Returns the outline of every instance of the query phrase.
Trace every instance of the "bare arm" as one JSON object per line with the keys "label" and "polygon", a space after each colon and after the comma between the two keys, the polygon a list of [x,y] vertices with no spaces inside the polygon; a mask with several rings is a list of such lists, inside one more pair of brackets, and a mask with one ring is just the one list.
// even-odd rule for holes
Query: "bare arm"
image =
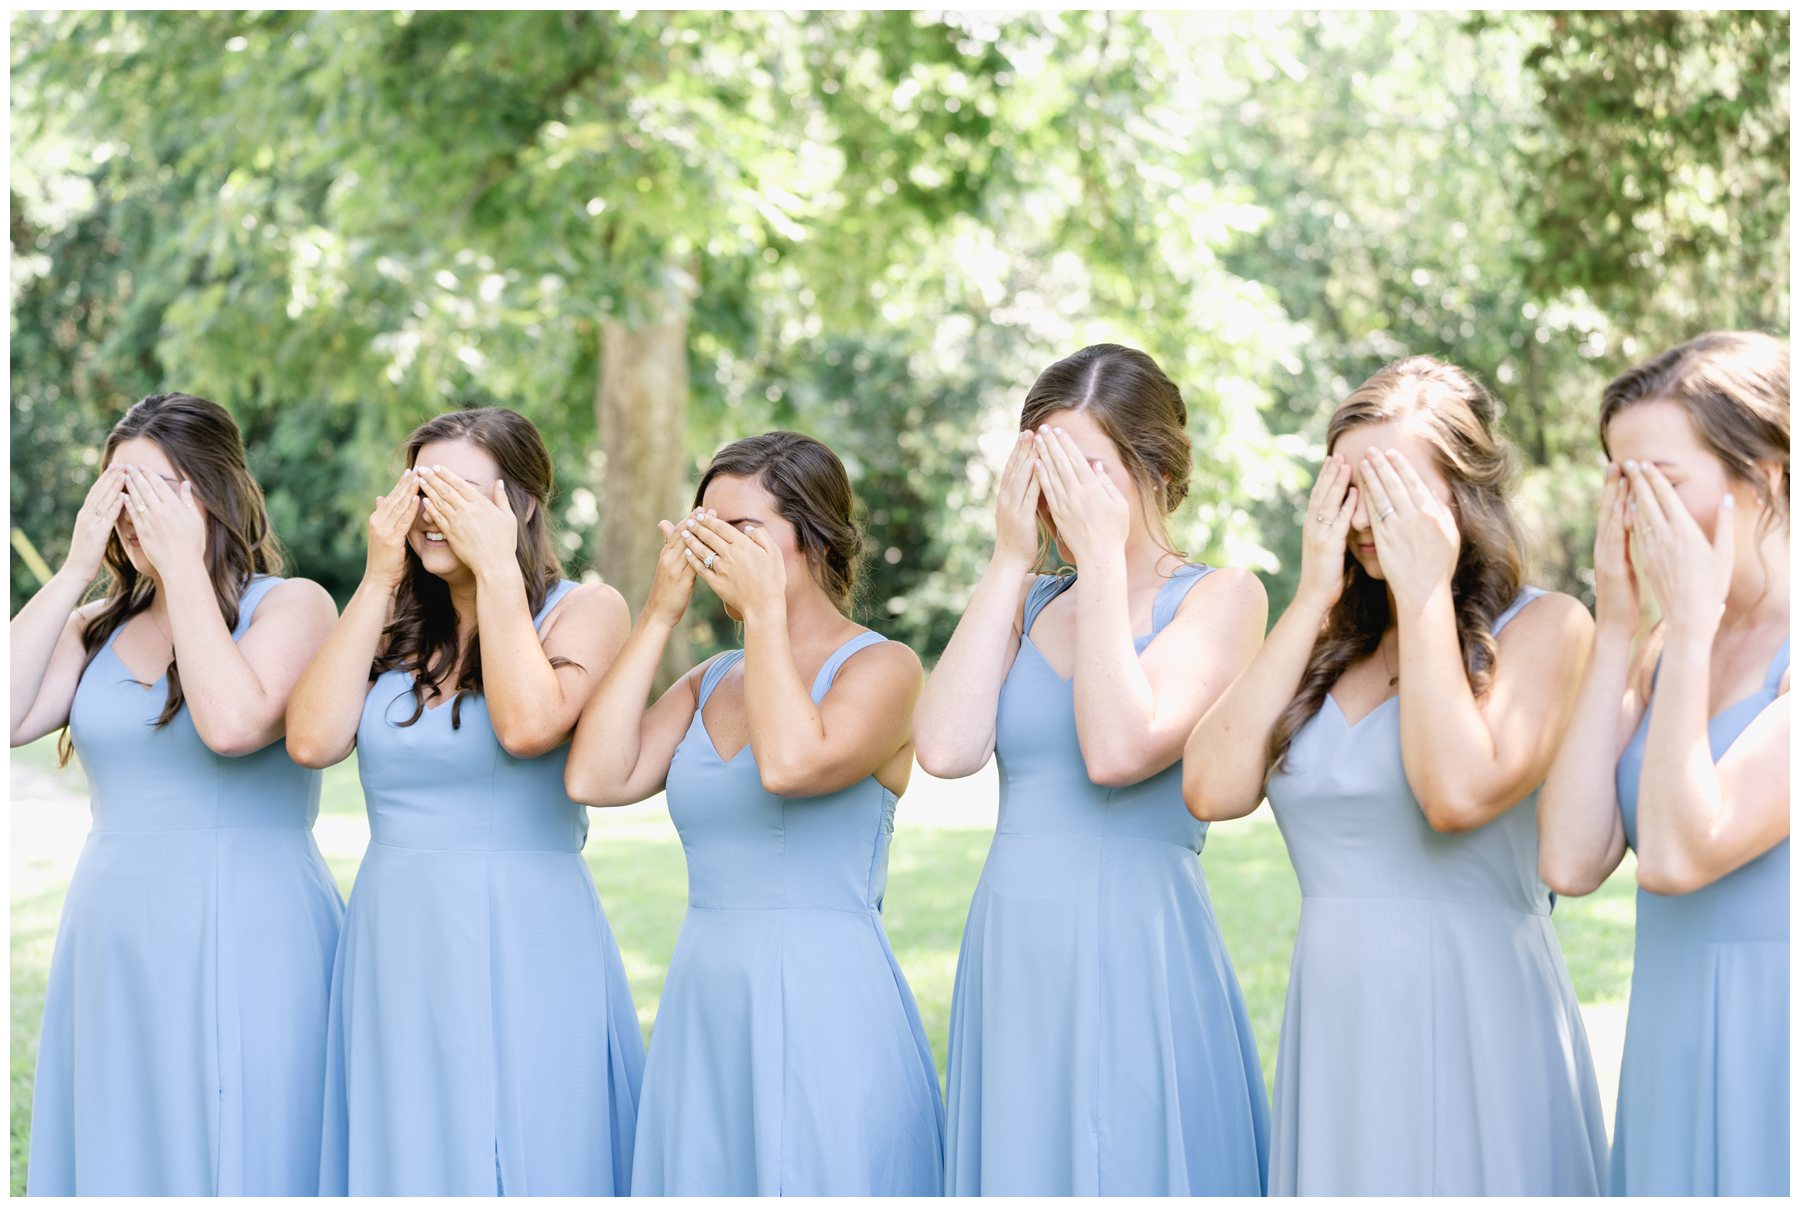
{"label": "bare arm", "polygon": [[[624,642],[631,620],[623,597],[612,587],[592,583],[574,588],[543,622],[542,634],[533,628],[528,600],[514,561],[515,574],[478,585],[477,598],[484,694],[498,741],[514,758],[536,758],[568,740],[592,690]],[[568,658],[568,664],[553,668],[552,658]]]}
{"label": "bare arm", "polygon": [[183,696],[198,735],[209,748],[222,756],[240,756],[260,749],[282,736],[287,698],[296,679],[323,641],[336,613],[330,597],[317,584],[301,579],[278,585],[264,599],[242,641],[235,641],[220,609],[205,559],[206,529],[188,481],[173,486],[145,468],[131,466],[126,473],[128,497],[138,506],[133,519],[141,550],[156,566],[167,603],[175,658],[182,669]]}
{"label": "bare arm", "polygon": [[218,607],[210,581],[200,578],[173,580],[165,576],[164,588],[169,594],[170,623],[185,701],[201,740],[216,753],[230,757],[252,753],[283,737],[287,704],[295,684],[332,629],[337,613],[330,595],[310,579],[290,579],[276,586],[263,598],[241,640],[234,642]]}
{"label": "bare arm", "polygon": [[1789,836],[1790,706],[1786,692],[1762,711],[1715,765],[1710,751],[1707,714],[1710,674],[1710,643],[1672,633],[1664,650],[1647,736],[1638,796],[1638,881],[1643,888],[1659,894],[1684,894],[1707,886],[1772,848]]}
{"label": "bare arm", "polygon": [[1642,717],[1643,701],[1635,685],[1640,672],[1632,650],[1639,619],[1638,585],[1630,563],[1623,513],[1626,491],[1616,465],[1608,466],[1595,543],[1596,626],[1592,654],[1585,669],[1573,709],[1538,800],[1539,875],[1551,890],[1573,897],[1592,893],[1617,869],[1627,846],[1616,789],[1616,762]]}
{"label": "bare arm", "polygon": [[694,577],[668,522],[662,521],[665,540],[648,600],[581,712],[565,767],[565,789],[573,800],[592,806],[625,805],[646,799],[663,789],[674,753],[691,724],[698,703],[698,683],[710,661],[683,674],[648,710],[646,704],[667,643],[690,599]]}
{"label": "bare arm", "polygon": [[1295,596],[1246,667],[1203,716],[1190,735],[1183,754],[1183,795],[1190,812],[1202,821],[1226,820],[1251,814],[1262,801],[1269,736],[1298,689],[1322,627],[1343,587],[1346,537],[1358,495],[1345,457],[1328,456],[1314,484],[1304,521],[1301,574]]}
{"label": "bare arm", "polygon": [[986,765],[994,750],[999,693],[1020,647],[1019,621],[1037,553],[1036,507],[1040,490],[1031,466],[1031,433],[1021,433],[1002,474],[999,488],[997,547],[951,637],[919,696],[912,724],[916,759],[927,773],[942,778],[962,778]]}
{"label": "bare arm", "polygon": [[1735,498],[1724,495],[1710,542],[1657,466],[1628,461],[1626,468],[1635,507],[1630,523],[1637,540],[1638,569],[1662,607],[1664,643],[1646,740],[1637,805],[1638,883],[1648,891],[1665,894],[1692,892],[1722,877],[1786,839],[1789,832],[1789,707],[1785,693],[1761,713],[1714,766],[1708,734],[1712,649],[1725,605],[1735,557]]}
{"label": "bare arm", "polygon": [[286,739],[289,756],[305,767],[323,768],[341,761],[353,750],[362,707],[370,687],[369,673],[389,617],[393,594],[405,569],[405,538],[417,515],[419,500],[412,470],[406,470],[389,494],[379,497],[369,520],[370,546],[365,574],[326,640],[293,689],[287,706]]}
{"label": "bare arm", "polygon": [[1513,806],[1543,780],[1570,709],[1591,642],[1592,621],[1577,601],[1565,596],[1545,596],[1526,609],[1499,637],[1496,669],[1488,693],[1478,703],[1468,682],[1458,639],[1452,583],[1462,540],[1449,506],[1435,497],[1405,456],[1392,449],[1369,451],[1358,473],[1376,519],[1373,525],[1377,556],[1395,602],[1399,640],[1401,745],[1405,774],[1429,825],[1443,833],[1476,829]]}
{"label": "bare arm", "polygon": [[[613,588],[597,585],[579,586],[556,606],[539,631],[535,626],[517,553],[520,528],[503,481],[495,481],[490,495],[445,468],[428,466],[417,469],[428,522],[441,531],[451,549],[476,578],[476,625],[480,638],[483,692],[495,734],[503,749],[516,758],[536,758],[567,741],[595,682],[624,640],[630,621],[625,601]],[[566,657],[568,664],[553,667],[552,660]]]}
{"label": "bare arm", "polygon": [[815,705],[795,666],[785,617],[746,617],[745,694],[751,741],[764,789],[781,796],[812,797],[838,791],[875,773],[909,743],[913,707],[923,678],[918,656],[904,644],[888,640],[857,652],[843,665],[824,699]]}
{"label": "bare arm", "polygon": [[111,464],[97,477],[78,512],[68,556],[60,569],[39,589],[10,622],[10,742],[15,748],[43,736],[66,723],[86,656],[81,639],[85,618],[76,614],[82,596],[101,568],[104,553],[123,503],[124,467]]}
{"label": "bare arm", "polygon": [[1533,601],[1502,632],[1497,643],[1497,664],[1487,695],[1477,702],[1469,685],[1456,633],[1454,612],[1447,593],[1433,595],[1418,612],[1403,611],[1400,618],[1400,718],[1402,757],[1408,781],[1431,827],[1450,834],[1480,827],[1515,805],[1543,781],[1572,708],[1591,640],[1592,623],[1584,607],[1570,596],[1550,594]]}
{"label": "bare arm", "polygon": [[1190,589],[1175,616],[1139,658],[1132,640],[1122,561],[1105,572],[1085,575],[1077,599],[1077,642],[1074,699],[1078,737],[1089,776],[1097,784],[1120,787],[1139,782],[1175,763],[1203,714],[1249,664],[1261,642],[1267,614],[1267,596],[1256,576],[1240,569],[1218,569]]}

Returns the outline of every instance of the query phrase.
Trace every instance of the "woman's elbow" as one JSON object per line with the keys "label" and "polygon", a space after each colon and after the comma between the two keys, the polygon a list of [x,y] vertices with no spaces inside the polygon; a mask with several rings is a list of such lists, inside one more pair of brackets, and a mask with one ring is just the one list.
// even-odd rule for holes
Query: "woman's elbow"
{"label": "woman's elbow", "polygon": [[766,792],[779,797],[795,798],[819,795],[823,770],[799,762],[787,763],[772,759],[765,764],[759,757],[758,770],[761,784]]}
{"label": "woman's elbow", "polygon": [[565,792],[571,801],[589,807],[605,806],[615,803],[604,790],[604,786],[594,777],[579,769],[572,758],[565,766],[564,783]]}
{"label": "woman's elbow", "polygon": [[1635,873],[1637,885],[1646,891],[1659,896],[1680,896],[1696,891],[1711,882],[1713,878],[1705,875],[1692,859],[1678,856],[1673,858],[1652,856],[1647,859],[1640,850]]}
{"label": "woman's elbow", "polygon": [[348,751],[339,752],[332,750],[324,743],[311,736],[290,730],[286,736],[285,745],[288,756],[292,762],[309,769],[322,770],[340,761]]}
{"label": "woman's elbow", "polygon": [[939,779],[956,779],[963,778],[978,771],[986,762],[987,752],[960,751],[932,742],[929,738],[922,743],[915,734],[914,743],[914,757],[919,766],[926,774]]}
{"label": "woman's elbow", "polygon": [[1486,823],[1493,816],[1481,803],[1462,793],[1441,791],[1428,794],[1420,798],[1420,805],[1430,829],[1442,834],[1461,834],[1477,829]]}
{"label": "woman's elbow", "polygon": [[506,725],[495,723],[495,736],[503,750],[514,759],[525,760],[537,758],[549,753],[569,739],[570,731],[558,727],[554,718],[535,719]]}
{"label": "woman's elbow", "polygon": [[1604,879],[1591,866],[1554,854],[1548,850],[1541,850],[1538,865],[1539,878],[1547,888],[1559,896],[1573,898],[1586,896],[1597,890]]}

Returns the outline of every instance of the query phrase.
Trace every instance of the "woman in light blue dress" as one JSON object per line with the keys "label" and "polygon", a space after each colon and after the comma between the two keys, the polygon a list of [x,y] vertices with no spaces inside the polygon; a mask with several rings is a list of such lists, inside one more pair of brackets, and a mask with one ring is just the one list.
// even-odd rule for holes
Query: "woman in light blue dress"
{"label": "woman in light blue dress", "polygon": [[1217,820],[1249,814],[1267,792],[1303,894],[1277,1060],[1270,1193],[1348,1195],[1595,1194],[1604,1187],[1604,1118],[1579,1008],[1550,918],[1552,898],[1538,878],[1535,796],[1570,708],[1592,623],[1577,600],[1523,586],[1520,546],[1506,498],[1507,452],[1493,432],[1494,400],[1465,372],[1429,357],[1414,357],[1383,367],[1335,410],[1327,431],[1327,457],[1305,515],[1300,586],[1254,662],[1197,727],[1186,751],[1184,794],[1196,816]]}
{"label": "woman in light blue dress", "polygon": [[[1026,397],[1019,437],[999,484],[997,549],[922,696],[914,730],[921,765],[936,776],[966,777],[995,756],[1000,769],[999,821],[963,934],[949,1026],[947,1192],[953,1194],[1262,1194],[1266,1180],[1268,1116],[1261,1066],[1244,1002],[1218,929],[1198,858],[1206,832],[1180,802],[1180,747],[1200,714],[1250,658],[1261,636],[1267,601],[1252,574],[1191,564],[1170,548],[1164,522],[1186,493],[1191,449],[1180,392],[1146,354],[1116,345],[1092,345],[1044,370]],[[1038,576],[1040,521],[1077,573]]]}
{"label": "woman in light blue dress", "polygon": [[[1609,458],[1595,548],[1597,637],[1574,716],[1542,796],[1542,868],[1551,886],[1570,895],[1591,892],[1618,866],[1628,845],[1637,852],[1637,933],[1610,1177],[1615,1195],[1787,1195],[1789,1187],[1789,418],[1789,369],[1786,343],[1759,333],[1716,332],[1661,354],[1617,378],[1605,392],[1600,428]],[[1662,613],[1658,625],[1640,634],[1640,594],[1646,587]]]}
{"label": "woman in light blue dress", "polygon": [[549,454],[530,421],[504,408],[473,408],[441,416],[416,429],[408,443],[408,469],[371,515],[368,570],[327,644],[294,693],[289,716],[288,747],[303,764],[325,767],[356,749],[372,836],[349,903],[332,979],[320,1191],[332,1194],[619,1194],[628,1188],[643,1046],[623,965],[583,856],[587,815],[562,789],[566,743],[587,693],[624,636],[626,611],[616,591],[562,579],[546,514],[552,486]]}
{"label": "woman in light blue dress", "polygon": [[[651,593],[631,635],[582,716],[566,772],[571,795],[594,804],[631,804],[664,788],[689,864],[689,905],[669,967],[649,1049],[633,1164],[632,1193],[642,1195],[932,1195],[942,1187],[942,1108],[934,1064],[911,993],[889,944],[881,916],[895,806],[911,771],[908,723],[922,673],[915,654],[847,618],[860,543],[849,479],[836,455],[808,436],[776,431],[739,441],[718,452],[696,492],[697,509],[677,527],[669,522]],[[645,710],[653,677],[696,579],[705,580],[744,628],[744,645],[694,667]]]}
{"label": "woman in light blue dress", "polygon": [[[287,693],[329,630],[335,612],[329,596],[313,582],[276,578],[281,564],[235,423],[217,404],[181,393],[140,400],[108,435],[100,474],[78,515],[67,561],[11,622],[12,744],[16,747],[62,727],[87,776],[94,820],[65,899],[47,985],[33,1098],[27,1188],[32,1195],[310,1195],[316,1193],[327,987],[343,906],[310,832],[319,807],[319,776],[291,762],[280,743]],[[81,606],[80,597],[103,566],[111,576],[105,597]]]}

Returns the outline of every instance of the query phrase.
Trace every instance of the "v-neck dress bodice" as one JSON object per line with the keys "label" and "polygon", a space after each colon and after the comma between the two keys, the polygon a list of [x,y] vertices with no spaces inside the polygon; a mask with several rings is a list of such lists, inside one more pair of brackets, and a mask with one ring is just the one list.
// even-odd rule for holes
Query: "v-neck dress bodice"
{"label": "v-neck dress bodice", "polygon": [[[351,895],[332,983],[322,1194],[623,1194],[627,1189],[644,1048],[623,963],[582,854],[588,817],[562,786],[567,743],[538,757],[517,759],[501,746],[480,693],[464,697],[458,719],[447,702],[404,724],[414,709],[411,674],[393,669],[377,677],[366,696],[357,733],[358,760],[372,836]],[[551,590],[533,622],[537,627],[576,584],[565,579]]]}
{"label": "v-neck dress bodice", "polygon": [[[33,1104],[27,1189],[33,1195],[310,1195],[316,1193],[327,992],[343,904],[311,833],[319,807],[320,774],[293,763],[280,739],[246,756],[224,757],[204,745],[185,704],[164,727],[155,724],[167,700],[165,675],[147,687],[136,681],[112,648],[117,629],[82,673],[70,710],[70,732],[88,783],[93,822],[66,894],[47,985]],[[241,638],[278,577],[258,575],[245,586],[233,639]]]}
{"label": "v-neck dress bodice", "polygon": [[[1207,831],[1181,800],[1181,762],[1130,786],[1110,788],[1091,781],[1079,747],[1072,680],[1057,675],[1030,637],[1034,620],[1076,577],[1042,575],[1027,592],[1021,644],[997,701],[995,752],[1001,782],[997,829],[967,917],[954,988],[949,1036],[947,1194],[1262,1194],[1267,1160],[1268,1115],[1261,1067],[1245,1004],[1216,923],[1198,857]],[[1173,618],[1185,595],[1211,568],[1184,564],[1161,589],[1153,606],[1152,631],[1134,641],[1140,653]]]}
{"label": "v-neck dress bodice", "polygon": [[[1404,773],[1398,697],[1388,699],[1352,726],[1330,695],[1293,738],[1286,768],[1271,776],[1266,792],[1299,880],[1302,901],[1276,1068],[1271,1194],[1594,1194],[1602,1190],[1607,1150],[1602,1106],[1578,1004],[1550,917],[1552,898],[1537,876],[1536,790],[1487,824],[1465,833],[1441,833],[1430,827]],[[1494,622],[1495,635],[1541,591],[1528,588]]]}
{"label": "v-neck dress bodice", "polygon": [[[748,745],[724,760],[704,726],[705,703],[744,654],[736,649],[715,660],[702,677],[694,717],[668,769],[667,801],[688,861],[689,901],[664,987],[648,1057],[634,1166],[634,1195],[934,1195],[942,1188],[942,1107],[935,1066],[911,992],[881,921],[896,796],[871,775],[835,792],[806,798],[777,796],[763,788],[754,752]],[[821,668],[811,689],[813,702],[822,701],[846,660],[884,638],[865,631],[839,647]]]}
{"label": "v-neck dress bodice", "polygon": [[[1640,889],[1637,894],[1635,951],[1610,1174],[1612,1193],[1637,1195],[1787,1195],[1789,1187],[1789,841],[1785,840],[1727,875],[1691,893],[1667,896]],[[1715,763],[1778,696],[1789,662],[1789,643],[1784,639],[1757,692],[1726,707],[1708,722],[1709,747]],[[1655,695],[1617,765],[1617,791],[1627,841],[1635,846],[1638,835],[1638,795]]]}

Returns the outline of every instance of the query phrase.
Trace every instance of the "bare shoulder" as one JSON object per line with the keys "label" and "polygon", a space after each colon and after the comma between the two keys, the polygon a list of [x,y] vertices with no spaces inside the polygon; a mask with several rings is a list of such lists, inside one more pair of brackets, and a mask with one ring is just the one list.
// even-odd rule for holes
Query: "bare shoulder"
{"label": "bare shoulder", "polygon": [[845,662],[839,672],[840,679],[854,668],[859,678],[878,677],[903,682],[922,683],[923,669],[921,658],[906,643],[892,639],[885,639],[869,645],[851,655]]}
{"label": "bare shoulder", "polygon": [[315,629],[320,638],[336,622],[338,615],[336,603],[325,589],[315,581],[303,578],[287,578],[270,588],[257,604],[246,632],[292,629],[296,626]]}
{"label": "bare shoulder", "polygon": [[1174,620],[1198,617],[1203,614],[1212,620],[1224,617],[1255,616],[1260,628],[1266,621],[1268,604],[1266,588],[1256,573],[1241,567],[1217,567],[1206,574],[1189,590],[1176,610]]}
{"label": "bare shoulder", "polygon": [[1594,626],[1593,618],[1581,601],[1565,593],[1547,591],[1528,601],[1502,630],[1496,642],[1503,648],[1549,646],[1553,651],[1592,634]]}
{"label": "bare shoulder", "polygon": [[545,632],[565,616],[590,623],[603,623],[621,620],[629,624],[629,610],[621,593],[610,585],[597,581],[578,584],[557,601],[546,616],[542,627]]}

